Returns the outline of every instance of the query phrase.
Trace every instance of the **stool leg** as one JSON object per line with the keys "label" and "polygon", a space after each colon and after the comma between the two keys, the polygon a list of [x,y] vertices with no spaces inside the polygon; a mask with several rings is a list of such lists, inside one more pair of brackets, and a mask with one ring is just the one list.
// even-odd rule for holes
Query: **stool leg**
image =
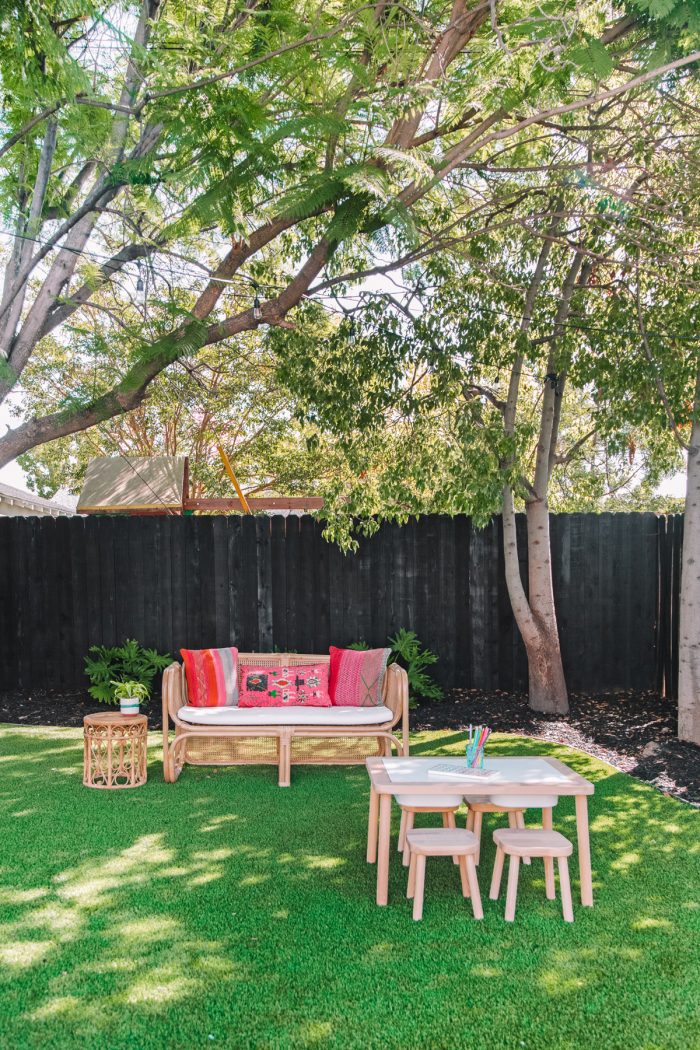
{"label": "stool leg", "polygon": [[495,859],[490,890],[490,899],[497,900],[500,893],[500,888],[505,855],[500,846],[497,846]]}
{"label": "stool leg", "polygon": [[416,857],[415,886],[413,910],[413,917],[414,921],[422,920],[425,878],[426,856],[422,854]]}
{"label": "stool leg", "polygon": [[474,856],[470,854],[466,858],[467,875],[470,889],[474,919],[480,920],[483,919],[483,912],[480,894]]}
{"label": "stool leg", "polygon": [[406,818],[404,828],[404,848],[402,864],[406,867],[409,863],[409,852],[410,854],[407,838],[408,832],[412,830],[414,825],[414,813],[410,810],[406,812]]}
{"label": "stool leg", "polygon": [[506,921],[513,921],[515,916],[515,911],[517,895],[519,864],[519,857],[511,855],[509,865],[505,914]]}
{"label": "stool leg", "polygon": [[415,883],[416,865],[417,855],[411,854],[408,874],[407,889],[406,895],[409,900],[414,896],[415,888]]}
{"label": "stool leg", "polygon": [[401,818],[399,831],[398,844],[398,851],[402,852],[404,848],[405,827],[406,819],[406,811],[402,809],[401,814]]}
{"label": "stool leg", "polygon": [[567,857],[557,857],[558,864],[560,887],[562,902],[563,917],[566,922],[573,922],[574,919]]}
{"label": "stool leg", "polygon": [[556,899],[554,872],[554,862],[552,857],[544,857],[544,864],[546,895],[547,899],[552,900]]}
{"label": "stool leg", "polygon": [[473,832],[476,836],[478,841],[477,850],[475,857],[475,864],[478,865],[480,860],[480,853],[483,813],[477,810],[474,814]]}
{"label": "stool leg", "polygon": [[[524,813],[521,811],[515,813],[515,820],[516,828],[521,830],[525,830]],[[530,865],[531,861],[529,857],[523,857],[522,859],[524,864]]]}
{"label": "stool leg", "polygon": [[[444,815],[444,826],[449,829],[456,829],[456,822],[455,813],[452,811],[446,811]],[[454,865],[458,865],[460,861],[459,857],[455,855],[453,858]]]}
{"label": "stool leg", "polygon": [[460,855],[458,859],[462,891],[464,897],[469,898],[470,894],[470,890],[469,886],[466,859],[464,855]]}

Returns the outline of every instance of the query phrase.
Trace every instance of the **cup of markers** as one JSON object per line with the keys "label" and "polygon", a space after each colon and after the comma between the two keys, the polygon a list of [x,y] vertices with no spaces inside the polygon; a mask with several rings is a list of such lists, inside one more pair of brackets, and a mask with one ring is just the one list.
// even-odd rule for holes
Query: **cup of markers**
{"label": "cup of markers", "polygon": [[484,747],[487,740],[491,733],[490,727],[484,726],[474,726],[470,725],[466,745],[466,758],[468,768],[475,769],[480,769],[484,768]]}

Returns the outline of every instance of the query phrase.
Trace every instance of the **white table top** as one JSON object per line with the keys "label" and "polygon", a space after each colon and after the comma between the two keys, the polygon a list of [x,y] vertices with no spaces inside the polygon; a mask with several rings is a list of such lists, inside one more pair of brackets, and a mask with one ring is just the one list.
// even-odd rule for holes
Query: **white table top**
{"label": "white table top", "polygon": [[556,759],[542,756],[492,757],[485,759],[485,768],[494,771],[495,776],[466,778],[461,777],[431,776],[429,771],[438,763],[463,761],[466,769],[466,761],[459,756],[444,755],[427,757],[367,758],[366,764],[374,789],[381,793],[395,794],[410,789],[412,793],[444,794],[447,787],[459,787],[464,794],[479,795],[524,793],[529,794],[551,794],[553,790],[559,795],[593,794],[593,784]]}

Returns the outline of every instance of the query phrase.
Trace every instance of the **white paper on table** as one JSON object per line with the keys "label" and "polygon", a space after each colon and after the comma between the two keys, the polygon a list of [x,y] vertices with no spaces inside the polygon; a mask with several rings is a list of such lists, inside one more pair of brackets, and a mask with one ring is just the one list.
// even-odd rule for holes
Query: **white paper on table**
{"label": "white paper on table", "polygon": [[429,776],[435,780],[443,780],[476,781],[491,780],[498,774],[493,770],[485,768],[469,768],[464,761],[454,760],[446,760],[433,764],[429,771]]}
{"label": "white paper on table", "polygon": [[[567,776],[548,763],[545,759],[537,757],[494,757],[485,759],[484,768],[496,774],[488,778],[489,789],[497,789],[499,784],[538,785],[549,785],[554,786],[568,782]],[[430,758],[384,758],[383,762],[388,776],[393,783],[419,784],[434,784],[438,781],[431,773],[431,767],[445,761],[460,762],[459,758],[436,757]],[[454,783],[464,783],[464,776],[454,777]],[[440,776],[439,780],[443,783],[450,783],[450,777]],[[468,769],[466,759],[462,759],[466,771]],[[483,781],[483,777],[473,779]]]}

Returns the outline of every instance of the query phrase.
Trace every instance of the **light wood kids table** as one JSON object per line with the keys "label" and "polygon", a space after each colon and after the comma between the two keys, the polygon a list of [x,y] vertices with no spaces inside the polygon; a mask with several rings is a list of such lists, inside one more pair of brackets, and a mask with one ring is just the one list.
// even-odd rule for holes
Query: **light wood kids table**
{"label": "light wood kids table", "polygon": [[[388,901],[388,886],[392,796],[399,794],[425,795],[427,803],[431,796],[460,793],[468,796],[513,795],[544,795],[573,796],[575,801],[581,900],[584,906],[593,906],[593,899],[587,797],[594,793],[594,785],[557,759],[546,757],[494,757],[485,759],[485,769],[494,771],[494,776],[451,777],[431,775],[431,769],[442,763],[458,763],[466,768],[466,760],[457,756],[435,756],[423,758],[395,758],[373,757],[365,760],[371,783],[367,847],[367,863],[377,863],[377,881],[376,900],[378,905],[386,905]],[[543,827],[552,828],[552,809],[542,809]]]}

